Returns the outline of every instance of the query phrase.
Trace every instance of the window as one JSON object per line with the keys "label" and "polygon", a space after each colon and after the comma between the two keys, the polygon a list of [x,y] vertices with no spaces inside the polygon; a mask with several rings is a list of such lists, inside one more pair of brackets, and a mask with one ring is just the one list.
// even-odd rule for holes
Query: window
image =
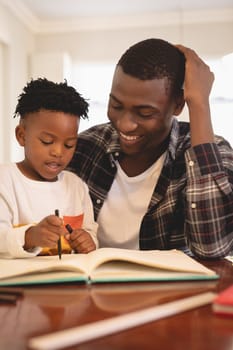
{"label": "window", "polygon": [[72,85],[76,88],[78,92],[82,94],[84,98],[88,100],[89,104],[89,120],[81,120],[79,130],[79,132],[88,128],[94,125],[104,123],[108,121],[107,114],[107,109],[108,99],[111,87],[112,79],[115,67],[115,64],[107,63],[97,63],[83,64],[81,63],[74,66],[73,75],[73,80]]}
{"label": "window", "polygon": [[212,90],[210,98],[211,110],[213,125],[215,134],[221,135],[227,139],[233,147],[233,88],[232,84],[233,78],[233,53],[220,59],[208,60],[207,62],[211,68],[215,75],[215,79]]}
{"label": "window", "polygon": [[[88,99],[90,104],[89,113],[89,120],[81,120],[79,131],[81,131],[93,125],[103,123],[108,121],[107,114],[107,106],[110,89],[115,66],[113,63],[79,63],[74,66],[73,73],[73,86],[82,94],[84,98]],[[205,60],[215,75],[215,80],[210,98],[210,102],[213,125],[215,134],[225,137],[231,144],[233,147],[233,90],[232,86],[233,76],[233,53],[222,58]],[[188,120],[188,113],[186,107],[179,120]]]}

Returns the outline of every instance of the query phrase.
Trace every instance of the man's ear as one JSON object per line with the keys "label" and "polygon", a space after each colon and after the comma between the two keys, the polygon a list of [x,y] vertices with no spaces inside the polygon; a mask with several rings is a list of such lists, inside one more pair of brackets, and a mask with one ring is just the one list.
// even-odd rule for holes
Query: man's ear
{"label": "man's ear", "polygon": [[175,108],[173,114],[177,116],[181,113],[184,107],[185,103],[183,92],[183,90],[181,90],[179,94],[175,99]]}
{"label": "man's ear", "polygon": [[18,142],[20,146],[25,146],[25,128],[22,124],[18,124],[20,125],[16,126],[15,131],[15,135]]}

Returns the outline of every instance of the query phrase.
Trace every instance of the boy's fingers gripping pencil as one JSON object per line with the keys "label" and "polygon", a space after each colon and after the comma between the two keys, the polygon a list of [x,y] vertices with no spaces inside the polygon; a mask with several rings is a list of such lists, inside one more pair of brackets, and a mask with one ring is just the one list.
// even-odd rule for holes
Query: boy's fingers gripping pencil
{"label": "boy's fingers gripping pencil", "polygon": [[[70,224],[66,224],[65,227],[70,234],[73,232],[73,229]],[[77,254],[77,251],[76,252]]]}
{"label": "boy's fingers gripping pencil", "polygon": [[70,224],[66,224],[65,226],[68,232],[71,233],[73,232],[73,229]]}
{"label": "boy's fingers gripping pencil", "polygon": [[[58,251],[59,259],[61,259],[62,253],[61,241],[61,237],[59,237],[57,244]],[[59,217],[59,211],[57,208],[55,211],[55,215]]]}

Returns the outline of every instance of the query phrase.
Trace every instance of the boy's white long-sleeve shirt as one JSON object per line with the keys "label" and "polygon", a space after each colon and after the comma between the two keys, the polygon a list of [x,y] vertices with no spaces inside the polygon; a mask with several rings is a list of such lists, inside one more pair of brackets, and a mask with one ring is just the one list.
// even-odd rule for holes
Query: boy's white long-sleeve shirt
{"label": "boy's white long-sleeve shirt", "polygon": [[84,218],[82,228],[90,233],[96,245],[98,246],[96,235],[98,225],[94,220],[93,209],[87,185],[76,175],[67,171],[60,173],[57,181],[53,182],[39,181],[32,180],[24,176],[20,171],[15,163],[9,163],[0,165],[0,256],[12,258],[29,257],[35,256],[41,251],[42,247],[37,247],[30,252],[24,250],[23,247],[25,243],[25,231],[31,226],[39,222],[48,215],[54,214],[54,209],[59,209],[60,216],[76,216],[84,214]]}

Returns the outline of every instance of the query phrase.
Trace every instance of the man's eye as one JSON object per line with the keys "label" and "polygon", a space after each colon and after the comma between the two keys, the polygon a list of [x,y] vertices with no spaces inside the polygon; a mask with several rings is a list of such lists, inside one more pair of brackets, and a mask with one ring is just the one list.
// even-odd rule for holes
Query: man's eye
{"label": "man's eye", "polygon": [[123,107],[120,105],[111,105],[111,109],[112,108],[116,110],[121,110]]}
{"label": "man's eye", "polygon": [[154,110],[142,110],[140,111],[139,109],[138,114],[138,116],[142,118],[151,118],[159,115],[159,112],[158,111],[153,109]]}
{"label": "man's eye", "polygon": [[153,113],[149,113],[145,114],[143,113],[139,113],[139,116],[142,118],[149,118],[153,116]]}

